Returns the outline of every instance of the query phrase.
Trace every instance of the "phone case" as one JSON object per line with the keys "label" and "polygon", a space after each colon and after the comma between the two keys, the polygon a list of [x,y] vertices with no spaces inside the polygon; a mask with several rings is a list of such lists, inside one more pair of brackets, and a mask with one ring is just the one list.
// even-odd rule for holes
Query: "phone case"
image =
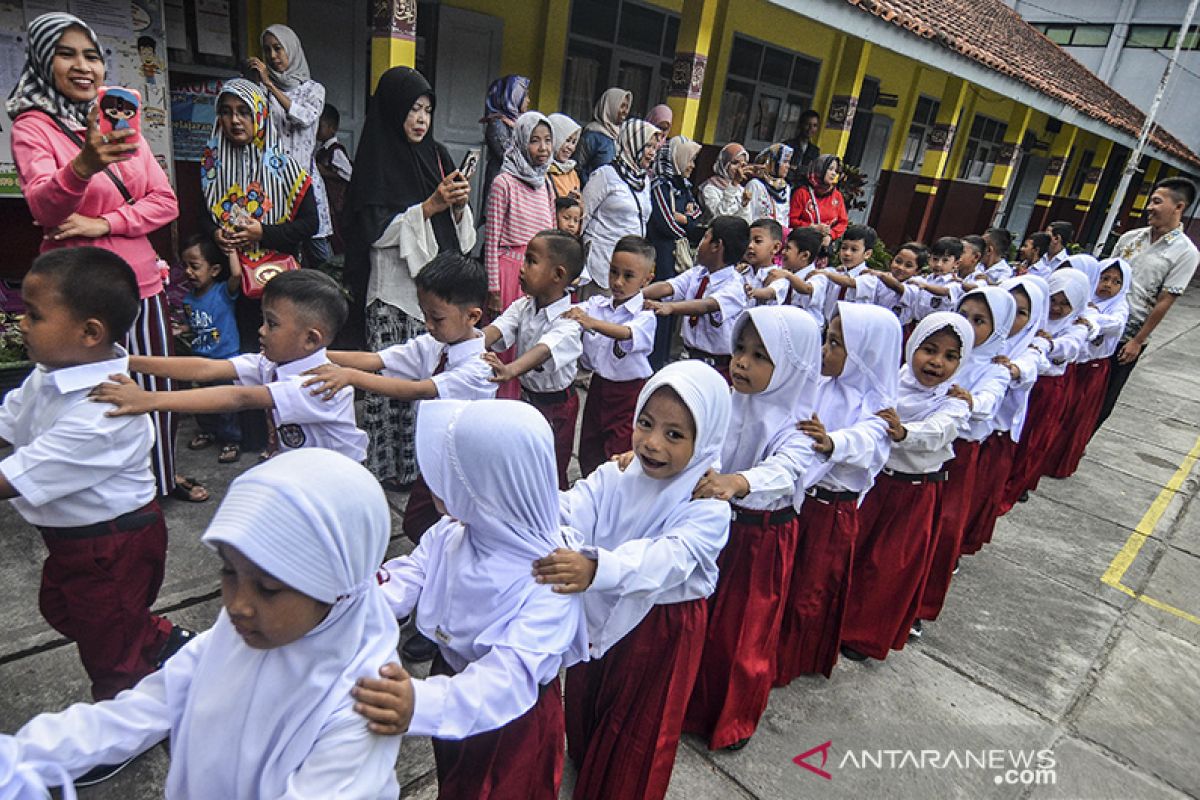
{"label": "phone case", "polygon": [[133,139],[140,137],[141,111],[141,97],[138,91],[122,87],[101,87],[98,92],[97,103],[99,108],[98,123],[99,130],[105,135],[120,130],[133,130]]}

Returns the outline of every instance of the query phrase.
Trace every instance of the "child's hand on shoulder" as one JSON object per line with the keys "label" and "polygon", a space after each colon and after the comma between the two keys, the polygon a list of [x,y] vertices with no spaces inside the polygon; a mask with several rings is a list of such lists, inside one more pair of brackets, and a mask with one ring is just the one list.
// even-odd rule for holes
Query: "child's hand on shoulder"
{"label": "child's hand on shoulder", "polygon": [[973,398],[969,391],[956,384],[947,391],[947,396],[962,400],[967,404],[969,409],[973,410]]}
{"label": "child's hand on shoulder", "polygon": [[88,393],[91,401],[110,403],[117,407],[104,414],[110,417],[148,413],[155,410],[151,394],[144,390],[128,376],[123,374],[116,374],[108,376],[111,382],[99,384]]}
{"label": "child's hand on shoulder", "polygon": [[355,701],[354,710],[368,720],[368,730],[379,735],[398,735],[406,732],[412,719],[414,707],[414,690],[411,678],[400,664],[392,662],[385,665],[379,669],[380,679],[360,678],[351,690],[351,694]]}
{"label": "child's hand on shoulder", "polygon": [[628,468],[633,461],[635,456],[633,451],[625,451],[627,452],[617,454],[611,457],[609,460],[617,464],[619,470],[623,472]]}
{"label": "child's hand on shoulder", "polygon": [[671,316],[672,314],[670,303],[646,299],[643,306],[644,310],[649,310],[653,312],[658,316]]}
{"label": "child's hand on shoulder", "polygon": [[597,561],[588,557],[577,551],[559,548],[547,556],[534,561],[532,574],[538,584],[552,584],[552,591],[559,593],[577,593],[585,591],[593,582],[597,568]]}
{"label": "child's hand on shoulder", "polygon": [[586,314],[580,306],[576,305],[571,307],[561,315],[561,318],[570,320],[576,322],[585,330],[591,330],[592,318]]}
{"label": "child's hand on shoulder", "polygon": [[503,362],[496,353],[486,352],[480,356],[493,370],[493,375],[489,380],[494,383],[503,383],[518,377],[517,373],[511,368],[511,365]]}
{"label": "child's hand on shoulder", "polygon": [[797,428],[814,440],[813,448],[816,452],[826,455],[832,454],[834,447],[834,443],[827,433],[817,414],[814,412],[811,419],[798,421]]}
{"label": "child's hand on shoulder", "polygon": [[896,410],[892,408],[886,408],[877,412],[877,416],[884,420],[888,425],[888,436],[895,442],[901,442],[907,437],[907,431],[900,419]]}
{"label": "child's hand on shoulder", "polygon": [[348,386],[354,386],[354,376],[358,371],[347,367],[341,367],[330,363],[326,363],[308,370],[301,374],[313,376],[303,384],[303,388],[313,387],[310,393],[314,396],[318,396],[327,401],[333,399],[340,390]]}
{"label": "child's hand on shoulder", "polygon": [[1035,336],[1047,340],[1045,341],[1053,342],[1054,338],[1052,334],[1044,330],[1038,330]]}
{"label": "child's hand on shoulder", "polygon": [[705,499],[710,498],[728,501],[745,496],[751,491],[748,481],[740,474],[719,474],[710,468],[697,484],[693,492],[692,499]]}
{"label": "child's hand on shoulder", "polygon": [[776,267],[772,267],[768,272],[766,282],[768,283],[772,283],[778,280],[787,280],[791,277],[791,273],[787,270]]}

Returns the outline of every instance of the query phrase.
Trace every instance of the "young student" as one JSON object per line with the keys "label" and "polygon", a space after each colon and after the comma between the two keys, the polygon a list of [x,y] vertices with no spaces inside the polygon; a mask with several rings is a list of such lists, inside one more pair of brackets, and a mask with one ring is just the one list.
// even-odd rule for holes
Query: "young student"
{"label": "young student", "polygon": [[39,592],[39,607],[49,625],[76,643],[95,700],[105,700],[132,686],[155,669],[193,634],[150,612],[163,578],[168,535],[149,461],[155,432],[149,418],[113,418],[88,400],[88,390],[114,373],[128,373],[128,354],[119,345],[139,312],[137,279],[125,260],[110,251],[87,246],[48,251],[34,261],[21,287],[26,311],[19,324],[30,359],[38,365],[20,387],[8,392],[0,409],[0,447],[10,445],[14,450],[0,461],[0,498],[9,499],[24,519],[39,529],[48,551]]}
{"label": "young student", "polygon": [[331,242],[334,253],[342,253],[344,248],[341,227],[341,219],[344,213],[345,201],[353,173],[353,165],[345,148],[339,141],[337,136],[340,125],[340,112],[333,105],[326,103],[318,120],[316,149],[313,157],[314,163],[323,180],[329,205],[333,234]]}
{"label": "young student", "polygon": [[566,196],[555,199],[555,217],[557,230],[576,237],[580,236],[582,228],[582,207],[578,199],[572,196]]}
{"label": "young student", "polygon": [[[210,236],[196,234],[187,240],[181,252],[181,259],[192,287],[183,298],[183,306],[193,335],[191,350],[193,355],[212,359],[227,360],[240,354],[240,343],[234,305],[241,291],[241,266],[239,257],[222,253]],[[240,459],[241,428],[238,414],[229,412],[218,414],[200,414],[195,417],[199,431],[188,444],[189,449],[200,450],[217,443],[220,448],[218,463],[233,463]]]}
{"label": "young student", "polygon": [[800,430],[813,439],[820,465],[805,478],[807,496],[799,517],[798,547],[775,660],[775,686],[785,686],[798,675],[820,673],[829,678],[838,656],[858,528],[859,502],[888,458],[891,442],[886,421],[877,413],[895,405],[902,332],[894,313],[874,305],[840,302],[827,330],[822,355],[822,377],[812,418],[799,423]]}
{"label": "young student", "polygon": [[914,306],[920,295],[920,289],[911,280],[924,270],[928,262],[928,250],[920,242],[908,242],[897,249],[887,271],[872,270],[871,274],[879,280],[879,286],[874,294],[873,302],[891,309],[902,324],[906,339],[915,324],[914,317]]}
{"label": "young student", "polygon": [[1071,223],[1064,221],[1050,222],[1045,232],[1049,239],[1046,247],[1039,261],[1035,263],[1031,269],[1033,273],[1045,278],[1057,269],[1070,256],[1069,247],[1075,234],[1075,229]]}
{"label": "young student", "polygon": [[821,273],[834,285],[826,292],[823,313],[826,320],[831,320],[836,311],[838,302],[843,300],[851,302],[874,303],[881,293],[892,293],[882,285],[877,274],[871,271],[867,263],[877,241],[877,233],[870,226],[855,224],[847,227],[841,239],[838,251],[839,266],[834,270],[827,269]]}
{"label": "young student", "polygon": [[841,653],[852,660],[885,659],[890,649],[902,650],[916,621],[934,532],[938,524],[939,499],[947,476],[946,463],[954,457],[953,444],[970,413],[969,396],[954,380],[973,350],[974,332],[963,316],[949,312],[934,312],[919,323],[906,344],[906,360],[899,373],[896,408],[880,411],[892,441],[889,457],[877,481],[862,503],[843,633]]}
{"label": "young student", "polygon": [[961,555],[964,534],[971,512],[972,500],[977,489],[978,456],[982,443],[991,435],[996,414],[1005,395],[1010,379],[1008,370],[993,360],[1002,354],[1016,317],[1016,303],[1009,291],[997,287],[986,287],[968,293],[957,303],[957,311],[969,322],[974,334],[973,350],[970,357],[961,367],[955,382],[969,394],[970,415],[960,429],[940,501],[936,534],[927,564],[927,573],[918,615],[922,622],[936,620],[942,608]]}
{"label": "young student", "polygon": [[684,730],[702,735],[711,749],[740,750],[750,740],[766,707],[774,676],[774,657],[797,545],[796,513],[805,496],[796,490],[815,461],[811,440],[796,425],[813,414],[820,369],[820,330],[810,316],[795,307],[750,308],[737,322],[731,371],[734,392],[731,423],[721,452],[721,472],[710,471],[701,478],[694,496],[730,501],[733,515],[729,541],[718,559],[719,582],[709,605],[708,630],[698,676],[684,723]]}
{"label": "young student", "polygon": [[976,478],[977,489],[965,530],[962,552],[969,555],[991,541],[997,518],[1010,509],[1004,507],[1005,487],[1013,466],[1013,459],[1024,429],[1029,397],[1045,360],[1039,350],[1030,346],[1038,331],[1045,328],[1048,320],[1049,290],[1045,281],[1031,274],[1005,281],[1000,287],[1011,293],[1017,306],[1017,314],[1003,354],[994,360],[1009,370],[1010,382],[994,421],[995,432],[985,441],[980,450]]}
{"label": "young student", "polygon": [[1069,387],[1065,371],[1087,344],[1088,324],[1080,319],[1091,295],[1088,275],[1073,268],[1055,270],[1047,281],[1050,293],[1049,320],[1046,328],[1038,332],[1032,343],[1045,357],[1044,365],[1030,398],[1026,431],[1014,457],[1013,470],[1008,481],[1005,504],[1010,507],[1036,489],[1042,476],[1048,453],[1055,452],[1056,444],[1064,429],[1071,427],[1063,425]]}
{"label": "young student", "polygon": [[982,262],[983,256],[987,246],[983,237],[976,235],[968,235],[961,238],[963,245],[963,253],[958,265],[957,273],[962,282],[965,291],[970,291],[976,288],[980,288],[989,284]]}
{"label": "young student", "polygon": [[347,318],[347,302],[335,280],[317,270],[299,270],[279,274],[264,287],[262,298],[264,323],[259,332],[262,352],[220,361],[198,357],[132,357],[130,363],[131,371],[200,383],[235,382],[235,386],[218,386],[171,392],[146,392],[129,379],[98,385],[92,394],[94,400],[115,405],[110,415],[140,414],[158,410],[192,413],[213,413],[270,408],[280,451],[319,446],[337,451],[360,463],[366,455],[367,435],[356,426],[352,388],[344,388],[328,401],[316,396],[305,385],[309,377],[303,373],[328,362],[326,346]]}
{"label": "young student", "polygon": [[492,351],[502,351],[515,347],[515,359],[506,365],[495,352],[486,352],[483,357],[493,371],[492,382],[499,384],[518,378],[523,399],[538,409],[548,421],[553,431],[557,458],[559,487],[564,490],[568,487],[567,471],[573,447],[579,400],[573,384],[583,349],[580,324],[565,316],[571,305],[569,289],[582,273],[584,261],[583,245],[578,238],[551,228],[536,234],[526,247],[519,277],[521,289],[525,294],[483,331],[485,348]]}
{"label": "young student", "polygon": [[750,170],[753,177],[745,184],[750,197],[746,215],[753,220],[769,219],[782,226],[789,225],[791,187],[787,181],[794,149],[787,144],[775,143],[757,155]]}
{"label": "young student", "polygon": [[579,471],[584,478],[612,456],[630,451],[636,401],[646,380],[653,372],[649,359],[656,331],[656,316],[644,307],[643,289],[653,278],[655,266],[653,245],[641,236],[629,235],[619,239],[614,248],[609,275],[609,286],[612,296],[594,295],[584,303],[569,308],[562,317],[578,323],[584,332],[581,365],[592,373],[582,420],[578,450]]}
{"label": "young student", "polygon": [[715,370],[697,361],[672,362],[649,379],[639,396],[631,462],[623,472],[617,463],[606,463],[559,498],[563,521],[583,534],[584,545],[579,551],[558,549],[534,563],[537,583],[555,584],[555,591],[583,592],[591,659],[568,669],[565,697],[569,754],[578,768],[575,800],[603,800],[632,797],[660,800],[667,791],[688,699],[692,692],[705,640],[707,612],[705,600],[715,589],[718,575],[717,560],[729,536],[730,505],[717,499],[691,499],[698,482],[718,461],[729,423],[731,405],[729,387]]}
{"label": "young student", "polygon": [[807,312],[822,330],[825,325],[823,310],[825,293],[829,290],[829,280],[816,271],[815,262],[821,251],[823,236],[819,228],[809,227],[792,229],[788,234],[782,253],[782,268],[771,268],[766,273],[763,288],[752,290],[750,300],[760,303],[800,307]]}
{"label": "young student", "polygon": [[771,218],[759,218],[750,224],[750,240],[742,261],[738,266],[740,271],[743,267],[747,267],[746,281],[747,293],[753,300],[753,291],[765,288],[765,281],[769,273],[779,262],[784,245],[783,227]]}
{"label": "young student", "polygon": [[[411,680],[395,663],[381,670],[384,680],[364,680],[355,692],[376,732],[432,736],[440,798],[520,798],[556,800],[563,763],[564,717],[559,671],[587,658],[588,641],[583,599],[530,579],[531,563],[550,552],[578,546],[578,536],[559,522],[559,499],[554,487],[555,448],[547,422],[529,405],[507,400],[423,402],[418,411],[417,454],[422,472],[446,513],[411,554],[388,561],[380,572],[381,587],[397,618],[414,614],[417,630],[438,643],[438,654],[427,680]],[[397,694],[403,711],[393,714]]]}
{"label": "young student", "polygon": [[357,679],[373,675],[395,652],[399,630],[375,574],[389,542],[389,510],[381,488],[368,471],[340,454],[319,449],[285,453],[235,479],[202,540],[220,556],[222,609],[214,626],[196,637],[163,667],[114,699],[37,716],[15,734],[23,761],[56,763],[76,777],[95,764],[124,761],[169,738],[171,760],[164,793],[166,798],[331,797],[398,798],[395,768],[400,739],[370,734],[367,721],[354,712],[351,691]]}
{"label": "young student", "polygon": [[959,263],[964,250],[962,240],[956,237],[940,237],[929,248],[929,259],[930,275],[914,280],[913,285],[920,291],[911,301],[913,317],[918,321],[934,311],[953,309],[964,292],[958,273]]}
{"label": "young student", "polygon": [[1008,254],[1012,245],[1012,234],[1003,228],[992,227],[987,229],[983,235],[985,246],[982,262],[989,284],[997,285],[1013,276],[1013,270],[1007,259]]}
{"label": "young student", "polygon": [[1017,274],[1033,274],[1046,280],[1051,270],[1046,270],[1041,265],[1050,243],[1050,238],[1048,234],[1041,232],[1035,232],[1027,237],[1018,251],[1018,256],[1021,260],[1016,270]]}
{"label": "young student", "polygon": [[712,222],[697,250],[695,267],[673,278],[652,284],[643,291],[647,306],[658,316],[685,316],[681,333],[689,358],[701,360],[719,371],[727,380],[732,347],[730,332],[738,317],[747,306],[748,300],[742,279],[734,266],[741,259],[749,245],[750,234],[748,222],[738,217],[718,216]]}

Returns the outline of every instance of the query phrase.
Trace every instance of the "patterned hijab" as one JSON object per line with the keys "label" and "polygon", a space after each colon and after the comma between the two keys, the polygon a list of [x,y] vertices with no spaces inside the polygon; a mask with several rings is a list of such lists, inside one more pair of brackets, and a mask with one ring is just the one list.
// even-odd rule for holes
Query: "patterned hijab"
{"label": "patterned hijab", "polygon": [[716,161],[713,174],[709,181],[715,186],[723,190],[727,188],[733,184],[733,178],[729,171],[733,164],[748,157],[745,147],[739,143],[731,142],[721,150]]}
{"label": "patterned hijab", "polygon": [[619,134],[617,121],[620,107],[626,100],[632,103],[632,93],[623,89],[615,87],[605,91],[595,105],[593,120],[586,126],[585,130],[598,132],[616,140]]}
{"label": "patterned hijab", "polygon": [[824,179],[825,174],[831,165],[836,162],[840,169],[842,161],[834,154],[825,154],[819,156],[811,161],[808,170],[808,185],[816,196],[825,196],[831,193],[837,185],[831,186],[825,184]]}
{"label": "patterned hijab", "polygon": [[260,38],[260,43],[265,47],[263,41],[268,34],[272,35],[279,41],[289,58],[289,66],[281,73],[268,67],[269,72],[274,83],[281,89],[285,91],[293,89],[310,80],[311,76],[302,44],[298,36],[290,27],[275,23],[264,30]]}
{"label": "patterned hijab", "polygon": [[[225,137],[218,117],[204,151],[201,166],[201,182],[207,210],[220,227],[232,231],[239,215],[246,214],[264,225],[279,224],[294,217],[312,181],[308,173],[279,147],[277,132],[270,126],[267,99],[258,85],[239,77],[225,82],[218,97],[232,95],[246,104],[252,111],[252,137],[248,144],[238,147]],[[239,254],[244,264],[256,265],[270,259],[273,254],[256,243]]]}
{"label": "patterned hijab", "polygon": [[520,109],[528,95],[531,81],[528,77],[517,75],[508,75],[494,80],[489,87],[485,102],[485,115],[479,122],[485,123],[495,119],[501,120],[510,127],[514,126],[518,118],[522,113]]}
{"label": "patterned hijab", "polygon": [[789,186],[785,177],[781,178],[775,175],[781,163],[791,160],[794,151],[792,147],[783,143],[775,143],[758,154],[755,159],[755,164],[766,165],[769,169],[770,174],[756,179],[765,185],[773,199],[777,202],[782,202],[787,200]]}
{"label": "patterned hijab", "polygon": [[553,125],[547,117],[537,111],[530,111],[520,115],[513,128],[513,134],[503,159],[501,171],[512,175],[524,183],[535,189],[543,187],[546,181],[546,176],[553,157],[541,166],[534,166],[530,160],[529,149],[529,142],[536,128],[540,125],[544,125],[553,132]]}
{"label": "patterned hijab", "polygon": [[70,100],[58,90],[54,83],[52,68],[55,47],[66,30],[74,26],[83,30],[103,56],[103,51],[93,30],[79,18],[67,13],[54,12],[41,15],[29,24],[25,63],[20,76],[6,103],[7,114],[13,119],[28,110],[41,110],[61,120],[73,129],[82,130],[87,127],[87,115],[92,105],[91,101],[79,103]]}
{"label": "patterned hijab", "polygon": [[646,185],[647,170],[641,165],[641,160],[647,146],[660,131],[650,123],[642,119],[630,118],[621,124],[616,141],[617,152],[613,165],[619,176],[635,191],[642,191]]}

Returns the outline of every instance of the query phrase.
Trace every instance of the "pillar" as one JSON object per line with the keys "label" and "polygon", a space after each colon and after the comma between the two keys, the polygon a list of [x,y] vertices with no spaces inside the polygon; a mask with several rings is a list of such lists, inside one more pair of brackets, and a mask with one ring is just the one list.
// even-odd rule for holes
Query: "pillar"
{"label": "pillar", "polygon": [[849,36],[843,36],[838,49],[839,53],[830,86],[830,95],[819,139],[819,148],[822,153],[831,153],[841,156],[845,153],[849,140],[858,100],[870,56],[871,44],[865,40]]}
{"label": "pillar", "polygon": [[1017,156],[1022,142],[1031,123],[1034,113],[1032,108],[1015,103],[1007,121],[1007,128],[1003,145],[989,183],[989,190],[984,199],[996,203],[994,211],[1002,206],[1006,195],[1017,187],[1011,185],[1016,173]]}
{"label": "pillar", "polygon": [[1035,201],[1035,208],[1030,223],[1030,230],[1044,230],[1051,221],[1051,208],[1055,199],[1060,193],[1065,182],[1068,166],[1067,161],[1078,136],[1078,128],[1064,124],[1052,141],[1049,156],[1049,162]]}
{"label": "pillar", "polygon": [[417,0],[373,0],[374,15],[371,42],[371,85],[373,91],[383,73],[392,67],[399,66],[415,67],[415,44]]}
{"label": "pillar", "polygon": [[560,102],[568,41],[570,18],[570,0],[547,0],[543,16],[545,27],[543,32],[542,55],[540,66],[540,73],[533,81],[534,96],[531,100],[531,108],[557,108]]}
{"label": "pillar", "polygon": [[288,24],[288,5],[287,0],[249,0],[246,5],[246,56],[261,57],[261,49],[260,38],[263,30],[273,24]]}
{"label": "pillar", "polygon": [[933,225],[936,196],[943,183],[952,179],[953,159],[956,129],[967,102],[970,84],[962,78],[947,76],[934,126],[927,138],[927,145],[919,179],[916,185],[909,212],[909,222],[905,229],[914,231],[914,238],[924,241]]}
{"label": "pillar", "polygon": [[[701,104],[710,53],[719,46],[719,16],[723,0],[684,0],[669,91],[668,104],[673,113],[671,135],[683,135],[696,140],[703,140],[705,135],[701,111]],[[709,87],[719,98],[722,87]],[[715,113],[713,123],[715,132]]]}
{"label": "pillar", "polygon": [[1099,138],[1092,163],[1084,177],[1083,183],[1074,210],[1082,215],[1078,229],[1082,232],[1088,224],[1088,218],[1093,210],[1093,205],[1102,175],[1111,156],[1113,148],[1113,141]]}

